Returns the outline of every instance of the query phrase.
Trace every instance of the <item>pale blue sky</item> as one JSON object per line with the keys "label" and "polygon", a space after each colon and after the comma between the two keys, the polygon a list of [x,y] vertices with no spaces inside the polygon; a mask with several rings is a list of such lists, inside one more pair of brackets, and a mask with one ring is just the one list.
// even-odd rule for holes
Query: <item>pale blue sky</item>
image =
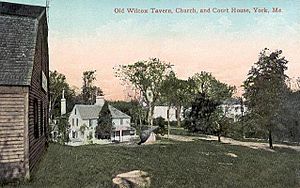
{"label": "pale blue sky", "polygon": [[[148,22],[154,22],[159,29],[159,33],[155,34],[162,36],[170,36],[170,25],[180,22],[184,24],[185,20],[188,27],[194,27],[191,31],[201,35],[201,31],[196,32],[195,27],[201,30],[201,26],[209,24],[218,25],[220,17],[226,17],[230,22],[230,27],[226,29],[226,32],[249,32],[249,29],[256,25],[257,19],[263,19],[269,17],[280,17],[289,23],[299,23],[300,11],[300,1],[294,0],[284,0],[286,1],[273,0],[192,0],[119,0],[50,0],[50,34],[54,31],[56,35],[67,36],[75,36],[79,34],[93,34],[97,29],[110,22],[116,22],[129,19],[134,21],[141,29],[134,29],[135,34],[143,34],[147,35],[150,32],[151,36],[155,33],[143,30],[142,25]],[[210,14],[200,15],[180,14],[164,15],[166,14],[156,15],[151,14],[143,15],[138,15],[126,14],[118,15],[113,13],[113,9],[117,7],[124,8],[132,7],[141,8],[152,8],[150,7],[163,8],[190,7],[200,8],[203,7],[218,7],[222,8],[229,7],[242,7],[240,8],[265,7],[269,8],[278,7],[282,8],[284,12],[278,15],[254,14],[226,14]],[[22,3],[38,5],[45,5],[45,0],[6,0],[10,2]],[[188,24],[190,20],[196,20],[192,24]]]}

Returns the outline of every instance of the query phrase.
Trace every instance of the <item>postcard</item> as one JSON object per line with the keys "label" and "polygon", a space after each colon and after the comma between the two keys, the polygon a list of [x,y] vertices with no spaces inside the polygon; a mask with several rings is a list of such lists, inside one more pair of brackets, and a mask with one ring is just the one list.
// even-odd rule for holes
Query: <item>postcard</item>
{"label": "postcard", "polygon": [[300,2],[296,0],[279,1],[275,0],[245,1],[227,0],[2,0],[0,4],[0,185],[6,187],[156,187],[300,187]]}

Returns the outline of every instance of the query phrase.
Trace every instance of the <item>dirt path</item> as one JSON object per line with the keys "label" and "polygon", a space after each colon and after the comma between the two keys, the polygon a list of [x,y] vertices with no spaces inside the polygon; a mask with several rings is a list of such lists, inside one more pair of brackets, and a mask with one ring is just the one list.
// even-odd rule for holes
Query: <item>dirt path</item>
{"label": "dirt path", "polygon": [[[254,149],[263,149],[268,151],[275,152],[274,150],[270,149],[268,143],[251,142],[247,141],[248,142],[234,140],[234,139],[223,137],[221,137],[221,142],[233,145],[243,146],[248,147]],[[176,135],[170,135],[170,139],[178,141],[183,141],[188,142],[196,140],[202,140],[217,141],[219,137],[215,136],[207,135],[207,137],[186,136]],[[300,146],[293,146],[281,144],[274,144],[274,147],[285,148],[292,149],[297,151],[300,152]],[[167,136],[163,136],[166,138],[167,138]]]}

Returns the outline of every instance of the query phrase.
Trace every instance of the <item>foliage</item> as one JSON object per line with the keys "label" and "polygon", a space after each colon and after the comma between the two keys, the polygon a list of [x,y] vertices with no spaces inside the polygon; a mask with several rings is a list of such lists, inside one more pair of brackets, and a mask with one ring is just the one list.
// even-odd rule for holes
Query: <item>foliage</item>
{"label": "foliage", "polygon": [[148,123],[152,125],[152,119],[154,104],[158,99],[160,95],[162,84],[171,70],[171,65],[162,61],[157,58],[151,58],[146,61],[139,61],[133,64],[127,65],[121,65],[117,68],[116,72],[116,76],[127,84],[131,85],[136,89],[140,91],[141,98],[148,108]]}
{"label": "foliage", "polygon": [[259,119],[259,124],[264,127],[267,132],[268,130],[270,148],[272,148],[272,132],[276,126],[276,122],[279,115],[280,110],[282,103],[282,99],[286,90],[286,86],[285,81],[287,77],[284,72],[287,68],[288,61],[284,59],[286,58],[281,56],[282,51],[278,50],[274,52],[270,52],[268,49],[264,49],[260,54],[259,59],[250,70],[248,74],[248,78],[244,82],[244,87],[245,91],[244,96],[246,100],[246,104],[248,107],[251,113],[256,114],[253,116]]}
{"label": "foliage", "polygon": [[94,104],[96,100],[96,96],[103,95],[103,92],[100,87],[94,86],[94,81],[96,81],[96,70],[90,70],[92,71],[87,71],[83,72],[83,78],[82,76],[83,81],[82,92],[80,96],[81,102],[81,103],[86,104]]}
{"label": "foliage", "polygon": [[57,119],[57,125],[56,123],[58,134],[58,142],[61,144],[66,144],[64,143],[69,142],[69,136],[68,132],[70,125],[68,121],[69,116],[70,115],[66,114],[62,116],[59,116]]}
{"label": "foliage", "polygon": [[109,109],[108,103],[106,101],[102,108],[99,115],[98,121],[98,125],[97,125],[95,133],[97,138],[105,139],[109,139],[111,135],[112,125],[112,120],[111,113]]}
{"label": "foliage", "polygon": [[88,128],[89,127],[85,124],[84,124],[80,126],[79,130],[81,133],[81,135],[82,133],[83,135]]}
{"label": "foliage", "polygon": [[[177,126],[179,127],[181,122],[181,111],[183,106],[188,106],[190,103],[193,95],[192,91],[190,87],[190,82],[186,80],[184,80],[178,79],[173,71],[170,72],[170,73],[163,82],[162,84],[161,91],[161,96],[160,100],[161,102],[166,104],[169,108],[172,106],[176,107]],[[168,109],[168,113],[167,117],[169,117],[169,111]]]}
{"label": "foliage", "polygon": [[65,97],[67,101],[67,112],[71,111],[74,105],[75,101],[75,92],[69,85],[66,81],[66,76],[56,71],[50,71],[49,83],[50,95],[50,105],[51,103],[50,110],[50,116],[51,120],[55,119],[61,115],[60,108],[61,110],[61,101],[63,90],[65,91]]}
{"label": "foliage", "polygon": [[221,82],[214,77],[211,75],[213,74],[203,71],[201,73],[197,73],[190,78],[190,81],[193,83],[194,87],[190,87],[194,90],[194,93],[200,93],[204,94],[209,98],[207,99],[213,100],[218,103],[219,103],[224,100],[231,97],[235,91],[236,90],[235,86],[231,86]]}
{"label": "foliage", "polygon": [[138,101],[133,100],[128,102],[124,101],[112,101],[108,103],[124,113],[130,116],[131,118],[131,122],[135,124],[133,126],[138,129],[140,129],[141,126],[145,124],[146,120],[146,114],[147,114],[144,108],[142,108]]}
{"label": "foliage", "polygon": [[159,128],[154,132],[157,134],[161,134],[162,136],[167,133],[166,124],[166,122],[164,118],[160,117],[159,117],[157,118],[156,118],[153,120],[154,126],[158,126]]}
{"label": "foliage", "polygon": [[[220,126],[220,121],[224,119],[222,113],[216,112],[217,108],[221,103],[224,100],[231,97],[235,91],[235,87],[226,84],[221,82],[214,77],[210,73],[204,72],[195,74],[192,78],[188,78],[191,84],[190,88],[196,93],[194,96],[194,100],[192,103],[192,107],[186,115],[185,126],[189,131],[194,132],[199,132],[205,134],[216,134],[220,135],[222,131],[219,128],[217,132],[216,127]],[[223,117],[216,117],[221,116]]]}
{"label": "foliage", "polygon": [[284,141],[295,142],[300,142],[300,102],[299,104],[300,98],[300,91],[288,91],[286,95],[283,100],[282,106],[279,113],[278,123],[274,130],[274,134],[278,140]]}
{"label": "foliage", "polygon": [[233,123],[233,120],[229,118],[226,117],[226,112],[224,113],[220,107],[216,107],[218,108],[212,113],[211,118],[211,126],[213,133],[214,134],[218,136],[218,140],[219,142],[221,141],[220,137],[223,136],[227,136],[228,131],[231,125],[232,127]]}
{"label": "foliage", "polygon": [[194,132],[198,132],[206,134],[213,134],[213,130],[211,118],[212,114],[216,109],[218,105],[218,103],[208,98],[205,93],[199,93],[198,95],[197,93],[195,100],[192,104],[191,110],[188,115],[185,124],[185,126],[189,131]]}

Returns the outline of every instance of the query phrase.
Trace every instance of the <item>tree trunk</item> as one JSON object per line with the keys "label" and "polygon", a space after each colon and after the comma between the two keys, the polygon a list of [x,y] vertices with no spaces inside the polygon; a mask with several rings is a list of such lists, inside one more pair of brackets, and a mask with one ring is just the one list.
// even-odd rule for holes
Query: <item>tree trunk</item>
{"label": "tree trunk", "polygon": [[175,108],[177,108],[176,112],[177,120],[177,127],[180,127],[181,125],[181,106],[179,105]]}
{"label": "tree trunk", "polygon": [[218,135],[218,142],[221,142],[221,136],[219,132]]}
{"label": "tree trunk", "polygon": [[170,132],[170,113],[169,115],[170,110],[170,106],[168,106],[167,113],[167,118],[168,132],[168,138],[169,140]]}
{"label": "tree trunk", "polygon": [[151,128],[153,125],[153,116],[154,106],[152,106],[151,102],[149,106],[148,117],[148,123],[150,126]]}
{"label": "tree trunk", "polygon": [[270,128],[269,131],[269,146],[272,150],[273,148],[272,137],[272,133]]}

